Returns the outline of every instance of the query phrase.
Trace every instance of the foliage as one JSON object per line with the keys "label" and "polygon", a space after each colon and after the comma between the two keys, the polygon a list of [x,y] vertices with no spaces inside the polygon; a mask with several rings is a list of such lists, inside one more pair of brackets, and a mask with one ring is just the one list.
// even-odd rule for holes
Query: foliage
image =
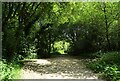
{"label": "foliage", "polygon": [[105,53],[101,58],[101,61],[103,61],[107,63],[108,64],[115,64],[119,65],[120,63],[119,56],[120,58],[120,52],[107,52],[109,53]]}
{"label": "foliage", "polygon": [[81,55],[81,53],[86,53],[95,52],[99,50],[110,51],[110,50],[117,51],[119,50],[120,40],[119,42],[120,34],[119,36],[118,16],[118,3],[109,3],[105,2],[95,3],[96,2],[88,3],[81,2],[77,3],[73,2],[62,3],[58,2],[54,3],[47,2],[47,3],[38,2],[38,3],[27,2],[23,3],[23,2],[19,3],[5,2],[7,3],[2,3],[2,8],[3,6],[2,13],[3,17],[2,18],[3,24],[2,22],[3,29],[2,34],[3,32],[3,40],[2,38],[3,44],[3,58],[8,60],[9,63],[14,57],[14,56],[18,56],[20,55],[24,58],[30,55],[29,51],[33,45],[38,58],[45,57],[49,57],[51,56],[51,52],[55,42],[64,40],[70,44],[69,46],[69,50],[67,50],[67,52],[72,53],[76,55]]}
{"label": "foliage", "polygon": [[37,54],[36,53],[32,53],[30,54],[25,58],[29,59],[33,59],[37,58]]}
{"label": "foliage", "polygon": [[31,45],[29,49],[27,50],[26,51],[26,57],[23,57],[29,59],[33,59],[37,58],[36,49],[35,50],[35,45]]}
{"label": "foliage", "polygon": [[[54,45],[54,49],[53,54],[55,52],[59,52],[61,54],[65,54],[65,53],[67,50],[69,46],[69,43],[64,41],[58,41],[60,42],[55,42]],[[55,49],[56,49],[56,50],[55,51]]]}
{"label": "foliage", "polygon": [[104,71],[103,72],[103,76],[107,79],[112,81],[116,81],[120,80],[120,68],[119,70],[117,65],[108,65],[110,66],[106,66]]}
{"label": "foliage", "polygon": [[[46,58],[51,57],[51,52],[53,52],[59,55],[58,51],[59,52],[61,52],[61,47],[62,49],[61,43],[57,43],[57,46],[55,43],[59,41],[65,41],[70,44],[68,46],[67,43],[63,49],[63,50],[70,54],[75,55],[80,55],[85,54],[83,55],[87,57],[90,56],[93,58],[98,58],[97,61],[92,64],[91,63],[91,68],[96,70],[95,71],[97,72],[105,70],[105,72],[108,76],[112,76],[108,73],[113,73],[112,77],[116,76],[116,69],[114,69],[120,67],[119,66],[120,62],[119,58],[120,56],[119,52],[107,52],[110,51],[120,51],[120,37],[119,16],[119,3],[117,2],[91,2],[93,3],[85,2],[78,2],[80,3],[72,2],[63,3],[57,2],[53,3],[49,2],[44,3],[42,2],[35,3],[31,2],[22,2],[18,3],[8,2],[4,2],[6,3],[2,3],[2,38],[3,56],[2,54],[3,59],[6,59],[7,63],[16,62],[27,57],[28,58]],[[10,65],[5,65],[7,64],[2,63],[3,67],[8,73],[5,77],[9,78],[13,76],[8,76],[11,70],[6,67],[10,66],[12,68]],[[115,64],[119,67],[117,67],[114,67],[110,65]],[[93,55],[92,55],[93,52],[98,52]],[[103,52],[106,52],[105,55]],[[102,50],[102,53],[101,51],[98,50]],[[108,70],[113,69],[110,71]]]}
{"label": "foliage", "polygon": [[12,79],[16,79],[20,78],[20,72],[21,70],[19,65],[13,63],[9,64],[7,64],[5,60],[1,61],[0,60],[0,64],[1,68],[0,71],[1,75],[1,79],[6,80]]}
{"label": "foliage", "polygon": [[89,65],[88,63],[88,67],[92,69],[93,71],[97,73],[101,73],[103,77],[110,81],[116,81],[120,80],[120,67],[119,62],[120,64],[119,60],[120,52],[107,52],[109,53],[105,53],[101,54],[99,58],[95,58]]}

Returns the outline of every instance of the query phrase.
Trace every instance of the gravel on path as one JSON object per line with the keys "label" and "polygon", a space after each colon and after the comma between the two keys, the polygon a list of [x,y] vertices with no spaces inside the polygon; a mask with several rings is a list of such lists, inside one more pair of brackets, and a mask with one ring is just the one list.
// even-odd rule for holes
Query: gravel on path
{"label": "gravel on path", "polygon": [[92,70],[87,69],[82,59],[78,59],[73,57],[68,56],[64,56],[62,57],[58,57],[46,59],[32,59],[35,61],[30,61],[24,62],[24,66],[22,70],[21,79],[98,79],[98,76],[91,71]]}

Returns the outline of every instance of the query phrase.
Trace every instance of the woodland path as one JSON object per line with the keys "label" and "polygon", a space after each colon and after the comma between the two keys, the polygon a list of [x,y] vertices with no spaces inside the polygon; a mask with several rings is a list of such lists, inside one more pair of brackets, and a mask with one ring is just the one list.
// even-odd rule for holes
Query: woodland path
{"label": "woodland path", "polygon": [[57,57],[45,59],[32,59],[32,61],[27,61],[23,63],[25,64],[22,70],[21,79],[98,79],[97,75],[92,72],[91,70],[87,69],[84,63],[83,59],[77,59],[76,57],[66,56],[59,56]]}

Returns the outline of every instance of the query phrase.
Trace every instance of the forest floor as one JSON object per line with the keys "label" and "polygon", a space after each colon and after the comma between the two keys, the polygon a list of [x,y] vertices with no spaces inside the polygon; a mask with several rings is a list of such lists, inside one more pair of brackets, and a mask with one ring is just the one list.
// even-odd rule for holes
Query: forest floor
{"label": "forest floor", "polygon": [[53,58],[43,59],[33,59],[29,60],[29,59],[24,62],[24,66],[22,70],[21,79],[98,79],[98,78],[97,74],[94,74],[91,70],[87,69],[84,63],[84,59],[79,59],[75,57],[68,56],[64,56],[64,55],[62,56],[58,56]]}

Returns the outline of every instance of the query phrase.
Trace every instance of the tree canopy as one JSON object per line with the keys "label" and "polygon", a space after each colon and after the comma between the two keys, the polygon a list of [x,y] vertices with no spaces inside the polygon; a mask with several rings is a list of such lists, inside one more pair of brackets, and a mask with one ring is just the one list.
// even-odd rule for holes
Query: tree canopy
{"label": "tree canopy", "polygon": [[2,16],[3,14],[2,20],[3,32],[2,30],[3,36],[3,40],[2,38],[3,44],[3,56],[4,58],[9,57],[10,60],[14,55],[19,55],[26,56],[32,45],[33,47],[34,45],[36,52],[40,58],[41,55],[50,56],[51,51],[55,48],[52,46],[56,41],[60,41],[65,40],[65,41],[70,43],[69,49],[66,52],[75,54],[74,53],[93,52],[100,50],[108,51],[115,50],[120,50],[119,45],[120,47],[120,25],[118,24],[119,20],[119,6],[117,2],[93,2],[89,3],[83,2],[68,2],[64,3],[56,2],[33,2],[18,2],[20,3],[14,2],[6,2],[2,3]]}

